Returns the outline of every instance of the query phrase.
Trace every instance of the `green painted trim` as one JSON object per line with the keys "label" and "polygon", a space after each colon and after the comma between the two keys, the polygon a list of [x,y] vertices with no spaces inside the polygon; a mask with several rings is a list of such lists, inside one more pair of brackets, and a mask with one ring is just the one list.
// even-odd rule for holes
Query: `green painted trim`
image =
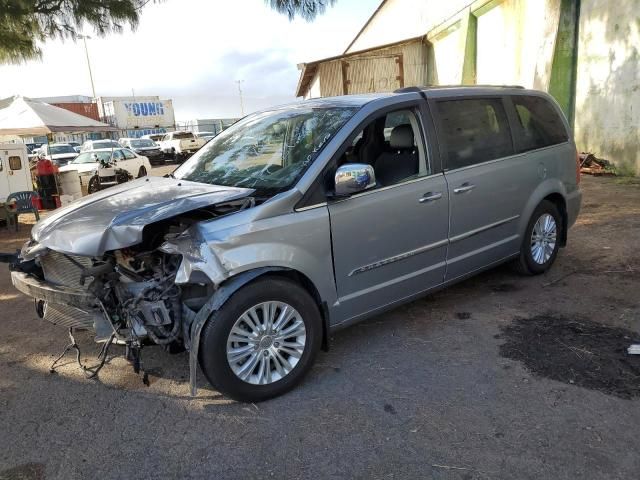
{"label": "green painted trim", "polygon": [[434,29],[436,31],[427,37],[432,43],[436,42],[460,29],[461,25],[461,18],[456,18],[449,24],[447,24],[440,28]]}
{"label": "green painted trim", "polygon": [[464,60],[462,72],[462,84],[467,85],[473,85],[477,83],[477,17],[475,16],[469,11],[467,15],[466,24],[466,33],[464,53]]}
{"label": "green painted trim", "polygon": [[[478,0],[472,4],[470,8],[472,16],[479,17],[485,14],[506,0]],[[542,1],[540,0],[533,0],[536,1]]]}
{"label": "green painted trim", "polygon": [[571,126],[573,127],[575,114],[575,101],[577,66],[577,39],[579,20],[579,1],[571,0],[561,0],[559,21],[549,83],[549,92],[559,104],[567,117]]}

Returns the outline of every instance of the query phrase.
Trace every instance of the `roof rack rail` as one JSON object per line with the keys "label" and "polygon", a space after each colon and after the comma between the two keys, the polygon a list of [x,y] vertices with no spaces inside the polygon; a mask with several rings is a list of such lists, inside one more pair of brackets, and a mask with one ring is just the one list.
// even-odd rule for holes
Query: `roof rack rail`
{"label": "roof rack rail", "polygon": [[435,89],[460,88],[501,88],[524,89],[525,87],[518,85],[499,85],[477,84],[472,85],[439,85],[417,86],[412,86],[400,88],[393,91],[393,93],[400,93],[421,92],[426,90]]}

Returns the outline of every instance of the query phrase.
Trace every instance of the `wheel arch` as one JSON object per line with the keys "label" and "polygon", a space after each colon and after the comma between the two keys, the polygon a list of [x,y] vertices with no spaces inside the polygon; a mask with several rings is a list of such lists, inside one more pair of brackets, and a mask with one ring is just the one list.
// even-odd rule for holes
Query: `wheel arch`
{"label": "wheel arch", "polygon": [[562,228],[560,234],[560,244],[563,248],[567,243],[567,229],[568,221],[567,206],[565,197],[559,193],[555,192],[546,196],[542,201],[547,200],[554,204],[558,209],[561,215],[562,223]]}
{"label": "wheel arch", "polygon": [[311,280],[301,272],[287,267],[260,267],[251,270],[247,270],[229,278],[220,284],[214,293],[204,306],[199,310],[194,319],[191,327],[190,370],[190,388],[192,396],[196,396],[196,382],[198,355],[200,343],[200,335],[204,326],[209,320],[212,313],[220,308],[235,293],[248,284],[267,276],[272,276],[276,278],[286,278],[302,286],[311,296],[317,304],[322,320],[322,347],[326,352],[329,347],[329,312],[326,302],[322,301],[318,290]]}
{"label": "wheel arch", "polygon": [[541,202],[546,200],[550,201],[556,205],[561,213],[563,224],[560,241],[560,246],[565,246],[567,239],[567,224],[568,220],[566,198],[566,190],[562,182],[557,179],[548,179],[537,187],[529,198],[520,218],[519,231],[520,237],[524,238],[527,226],[534,211]]}

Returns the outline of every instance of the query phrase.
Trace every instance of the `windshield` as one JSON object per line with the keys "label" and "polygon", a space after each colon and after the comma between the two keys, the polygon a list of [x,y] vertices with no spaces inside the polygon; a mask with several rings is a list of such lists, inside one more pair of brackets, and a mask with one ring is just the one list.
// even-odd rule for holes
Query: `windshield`
{"label": "windshield", "polygon": [[103,142],[97,141],[99,142],[94,142],[91,146],[92,149],[111,148],[120,148],[120,146],[117,142],[111,141],[101,141]]}
{"label": "windshield", "polygon": [[68,145],[58,145],[54,146],[50,146],[48,149],[48,154],[54,155],[57,154],[62,154],[69,153],[74,154],[76,153],[72,146]]}
{"label": "windshield", "polygon": [[209,141],[204,147],[174,172],[176,178],[204,183],[228,186],[252,188],[271,191],[282,191],[291,187],[314,160],[327,142],[355,113],[356,107],[299,107],[285,110],[268,111],[252,115],[234,125]]}
{"label": "windshield", "polygon": [[154,142],[150,140],[146,139],[135,139],[137,140],[132,140],[131,139],[130,144],[132,148],[141,148],[154,147],[156,146]]}
{"label": "windshield", "polygon": [[111,157],[111,151],[102,151],[100,152],[87,152],[79,154],[71,163],[76,164],[96,163],[99,160],[104,161],[108,161]]}

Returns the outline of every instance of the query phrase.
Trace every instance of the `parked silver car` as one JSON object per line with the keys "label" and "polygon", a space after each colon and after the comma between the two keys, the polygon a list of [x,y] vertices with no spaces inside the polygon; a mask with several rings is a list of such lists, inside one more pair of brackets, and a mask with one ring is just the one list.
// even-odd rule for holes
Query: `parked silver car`
{"label": "parked silver car", "polygon": [[36,225],[12,272],[14,286],[38,300],[38,311],[45,319],[68,327],[94,329],[97,341],[126,343],[130,359],[136,363],[144,343],[189,349],[192,391],[198,362],[209,381],[221,392],[242,401],[260,401],[286,392],[302,379],[322,346],[328,347],[328,333],[510,260],[525,274],[540,274],[550,268],[579,212],[581,199],[575,147],[569,127],[557,104],[545,93],[512,87],[405,88],[393,93],[309,100],[250,115],[219,135],[167,178],[142,178],[90,196],[57,211]]}

